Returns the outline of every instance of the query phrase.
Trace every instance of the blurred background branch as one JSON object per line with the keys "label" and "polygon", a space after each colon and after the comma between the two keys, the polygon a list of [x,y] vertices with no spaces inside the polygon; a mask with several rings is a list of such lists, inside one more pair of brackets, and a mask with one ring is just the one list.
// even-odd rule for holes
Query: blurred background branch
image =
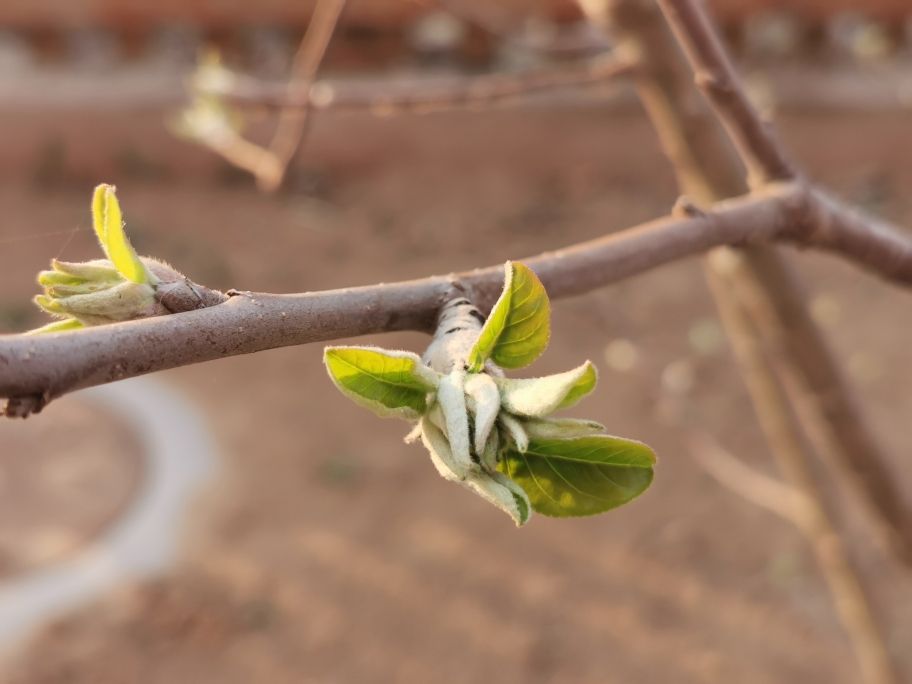
{"label": "blurred background branch", "polygon": [[[733,297],[720,298],[720,314],[728,330],[732,346],[772,452],[787,484],[787,499],[778,503],[780,510],[806,537],[813,550],[819,567],[831,591],[835,607],[850,638],[858,660],[863,681],[869,684],[895,684],[902,681],[888,648],[883,626],[872,605],[872,592],[848,550],[848,539],[835,523],[836,516],[813,472],[811,453],[788,397],[775,373],[776,365],[764,349],[763,339],[753,327],[756,323],[747,313],[750,309]],[[720,464],[727,464],[726,477],[718,478],[728,485],[732,482],[732,472],[737,473],[743,485],[746,470],[734,468],[717,450],[711,450],[710,461],[698,461],[705,465],[711,463],[716,474],[720,473]],[[764,483],[765,506],[771,509],[770,484]],[[757,498],[757,478],[752,478],[752,494]],[[715,288],[720,281],[711,281]]]}
{"label": "blurred background branch", "polygon": [[[292,107],[281,107],[272,140],[266,148],[245,139],[239,134],[229,129],[219,136],[203,135],[194,136],[201,142],[233,164],[251,173],[262,190],[272,193],[279,188],[284,178],[288,167],[304,138],[309,118],[310,98]],[[347,0],[320,0],[316,5],[313,15],[293,60],[289,82],[284,86],[287,98],[299,90],[309,93]]]}
{"label": "blurred background branch", "polygon": [[481,109],[543,92],[605,85],[609,80],[631,74],[636,65],[608,55],[581,62],[531,69],[514,73],[496,73],[473,76],[453,76],[434,80],[422,79],[410,81],[401,80],[379,83],[350,83],[326,80],[320,80],[306,88],[267,83],[250,77],[235,76],[227,83],[216,81],[195,86],[203,93],[222,97],[229,103],[246,106],[343,110],[366,110],[378,115],[413,113],[420,114],[457,109]]}
{"label": "blurred background branch", "polygon": [[[750,287],[766,305],[759,330],[780,344],[780,364],[787,364],[803,404],[806,430],[828,446],[824,453],[836,453],[836,460],[879,519],[881,536],[905,563],[912,565],[912,512],[887,465],[889,461],[870,428],[827,343],[801,303],[801,288],[785,263],[770,252],[759,253],[752,266],[753,278],[734,276],[745,287]],[[658,0],[668,23],[683,47],[694,71],[696,83],[702,89],[735,146],[748,172],[748,182],[756,187],[772,181],[793,179],[796,174],[768,124],[762,121],[747,97],[704,11],[692,0]],[[870,235],[879,232],[876,225],[868,224],[859,232]],[[820,221],[821,229],[826,230],[827,221]]]}

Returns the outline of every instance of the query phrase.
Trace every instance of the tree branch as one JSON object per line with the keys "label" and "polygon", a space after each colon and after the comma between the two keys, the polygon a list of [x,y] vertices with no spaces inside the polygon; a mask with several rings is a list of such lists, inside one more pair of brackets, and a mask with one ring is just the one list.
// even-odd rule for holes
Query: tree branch
{"label": "tree branch", "polygon": [[[473,299],[486,311],[494,302],[501,286],[502,270],[499,266],[453,275],[398,283],[292,295],[237,293],[223,304],[199,310],[64,333],[33,336],[0,336],[0,397],[19,398],[12,407],[25,405],[40,409],[47,401],[73,390],[156,371],[272,348],[398,330],[431,331],[442,299],[455,279],[473,292]],[[876,270],[873,255],[888,252],[868,246],[858,254],[845,250],[858,247],[857,243],[831,237],[846,229],[838,205],[832,204],[827,232],[817,231],[805,222],[815,215],[818,194],[799,184],[781,184],[759,194],[719,203],[710,212],[684,217],[666,217],[610,235],[524,260],[538,273],[552,297],[557,298],[581,294],[665,264],[725,244],[758,244],[777,240],[831,250]],[[884,233],[868,233],[871,240],[903,244],[902,269],[891,257],[889,275],[899,282],[912,286],[912,243],[891,229]]]}
{"label": "tree branch", "polygon": [[319,81],[313,84],[295,85],[268,83],[251,77],[235,76],[230,85],[223,82],[201,85],[201,92],[218,96],[235,105],[256,106],[287,109],[302,108],[342,110],[366,110],[379,114],[427,113],[457,109],[479,108],[543,92],[604,85],[608,80],[628,75],[636,66],[632,63],[609,55],[576,63],[535,69],[514,73],[498,73],[475,76],[460,76],[432,81],[422,80],[364,84],[333,81]]}
{"label": "tree branch", "polygon": [[709,434],[701,432],[690,435],[690,450],[693,458],[709,475],[732,492],[753,503],[774,513],[796,525],[801,525],[802,509],[807,507],[808,503],[800,492],[788,485],[753,468],[726,450]]}
{"label": "tree branch", "polygon": [[813,190],[813,201],[807,206],[811,213],[807,222],[814,234],[807,236],[809,242],[834,252],[854,254],[859,261],[866,263],[888,279],[906,280],[908,273],[904,273],[912,256],[912,236],[908,231],[900,230],[895,226],[855,207],[843,203],[825,191]]}
{"label": "tree branch", "polygon": [[795,178],[795,173],[771,127],[761,119],[747,97],[727,55],[705,12],[693,0],[658,0],[665,18],[683,49],[693,69],[695,82],[705,95],[736,147],[748,171],[748,181],[752,188],[767,182]]}
{"label": "tree branch", "polygon": [[[288,90],[299,87],[308,88],[314,82],[341,14],[346,4],[346,0],[318,0],[313,15],[293,61],[292,76],[287,86]],[[281,110],[275,133],[268,149],[275,160],[275,164],[266,166],[257,177],[258,184],[266,191],[275,191],[282,184],[289,164],[297,151],[304,137],[308,123],[309,113],[308,108]]]}
{"label": "tree branch", "polygon": [[[232,164],[247,171],[253,175],[261,189],[270,192],[277,190],[284,180],[290,163],[301,144],[308,126],[310,105],[308,100],[301,107],[281,108],[273,137],[268,147],[249,141],[231,127],[220,131],[218,136],[196,137],[203,144]],[[309,90],[315,79],[345,4],[347,0],[318,0],[309,24],[293,60],[290,80],[281,86],[286,92],[298,89]]]}
{"label": "tree branch", "polygon": [[[779,347],[778,361],[784,375],[792,378],[792,392],[810,423],[807,430],[821,454],[833,454],[832,464],[845,474],[860,493],[874,515],[879,534],[907,565],[912,565],[912,511],[890,472],[888,461],[863,416],[833,354],[804,307],[795,276],[784,262],[770,251],[753,250],[744,259],[756,283],[733,282],[733,286],[754,290],[752,311],[764,320],[757,329]],[[659,0],[659,5],[686,54],[700,86],[747,167],[749,185],[757,188],[768,182],[797,177],[772,129],[762,120],[749,101],[730,62],[703,9],[695,0]],[[810,210],[816,214],[811,221],[821,240],[839,248],[874,249],[873,243],[886,248],[886,242],[870,240],[883,229],[877,220],[861,216],[819,192]],[[892,258],[903,259],[904,248],[895,245],[876,257],[887,271]],[[839,231],[829,232],[834,220],[840,224]]]}
{"label": "tree branch", "polygon": [[[773,453],[790,491],[798,497],[791,499],[790,518],[811,544],[821,571],[830,589],[839,616],[852,641],[862,672],[863,681],[869,684],[894,684],[901,681],[887,647],[883,628],[874,609],[871,591],[842,538],[834,521],[836,517],[817,482],[790,404],[768,358],[757,331],[751,329],[757,324],[748,313],[749,307],[739,305],[737,296],[720,298],[720,312],[731,335],[735,355],[742,370],[760,422],[769,438]],[[714,280],[710,283],[715,287],[727,285],[721,280]]]}

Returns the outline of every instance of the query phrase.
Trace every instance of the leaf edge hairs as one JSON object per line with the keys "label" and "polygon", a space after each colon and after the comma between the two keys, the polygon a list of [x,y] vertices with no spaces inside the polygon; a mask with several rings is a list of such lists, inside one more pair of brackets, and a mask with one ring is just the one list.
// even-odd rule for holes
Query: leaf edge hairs
{"label": "leaf edge hairs", "polygon": [[436,332],[424,355],[370,346],[329,346],[324,349],[324,362],[331,380],[344,396],[381,417],[394,417],[416,422],[406,442],[422,441],[441,477],[465,486],[509,515],[518,526],[526,524],[533,510],[550,517],[593,516],[626,504],[644,492],[653,481],[655,452],[642,442],[607,434],[602,424],[586,420],[549,417],[552,412],[573,406],[596,388],[597,370],[590,360],[567,372],[538,378],[506,379],[503,368],[525,368],[543,353],[550,339],[550,305],[545,288],[532,270],[520,262],[505,263],[504,289],[486,320],[466,297],[454,297],[441,308]]}

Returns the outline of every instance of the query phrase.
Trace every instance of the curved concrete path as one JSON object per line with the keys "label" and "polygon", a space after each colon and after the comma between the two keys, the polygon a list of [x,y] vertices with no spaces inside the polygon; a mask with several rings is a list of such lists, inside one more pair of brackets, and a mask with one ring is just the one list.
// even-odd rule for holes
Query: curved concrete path
{"label": "curved concrete path", "polygon": [[0,651],[5,653],[28,637],[38,627],[58,616],[91,601],[122,582],[160,573],[174,561],[181,536],[182,523],[192,497],[213,472],[216,461],[214,440],[205,428],[206,420],[187,399],[164,382],[150,377],[141,377],[78,392],[72,399],[92,402],[125,423],[134,431],[143,447],[144,473],[137,493],[124,514],[99,537],[76,554],[62,561],[0,584]]}

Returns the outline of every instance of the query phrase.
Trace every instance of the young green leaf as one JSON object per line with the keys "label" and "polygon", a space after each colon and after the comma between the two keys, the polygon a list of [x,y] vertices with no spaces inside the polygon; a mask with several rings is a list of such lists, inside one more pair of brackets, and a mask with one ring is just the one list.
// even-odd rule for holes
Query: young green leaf
{"label": "young green leaf", "polygon": [[446,480],[456,482],[462,482],[465,478],[468,471],[473,465],[472,461],[465,462],[456,458],[451,449],[448,441],[443,431],[439,426],[442,421],[442,415],[438,416],[436,422],[433,417],[433,411],[421,417],[420,424],[420,436],[422,443],[428,451],[432,462],[439,474]]}
{"label": "young green leaf", "polygon": [[505,431],[506,435],[511,439],[515,449],[522,453],[528,448],[529,438],[522,423],[517,418],[502,410],[498,417],[498,421]]}
{"label": "young green leaf", "polygon": [[473,462],[465,463],[454,454],[446,437],[426,414],[420,421],[422,442],[429,452],[432,462],[440,475],[447,480],[460,483],[508,514],[519,527],[529,519],[531,511],[530,501],[521,487],[499,472],[487,472],[480,469]]}
{"label": "young green leaf", "polygon": [[114,186],[102,184],[95,188],[92,204],[93,227],[103,249],[120,274],[129,281],[136,283],[146,283],[150,281],[150,276],[137,254],[129,242],[124,231],[122,213],[115,192]]}
{"label": "young green leaf", "polygon": [[524,379],[494,378],[500,390],[502,404],[507,411],[520,416],[541,417],[548,415],[556,410],[572,406],[595,388],[597,381],[597,370],[589,360],[580,366],[563,373],[537,378]]}
{"label": "young green leaf", "polygon": [[500,441],[499,431],[495,429],[490,432],[483,449],[479,454],[480,462],[483,469],[490,473],[496,472],[498,465],[500,447]]}
{"label": "young green leaf", "polygon": [[58,316],[69,316],[69,312],[63,309],[58,301],[46,295],[38,295],[33,298],[34,303],[40,308],[47,313]]}
{"label": "young green leaf", "polygon": [[82,328],[84,326],[78,319],[71,318],[61,320],[57,320],[35,329],[25,332],[29,335],[60,332],[68,331]]}
{"label": "young green leaf", "polygon": [[51,261],[52,271],[42,271],[39,277],[39,284],[46,284],[41,281],[41,276],[54,273],[65,274],[81,281],[105,282],[116,283],[122,278],[109,260],[103,259],[92,260],[87,262],[65,262],[54,259]]}
{"label": "young green leaf", "polygon": [[427,411],[427,394],[435,390],[438,383],[437,375],[424,365],[417,355],[409,352],[384,350],[376,347],[327,347],[324,351],[324,360],[330,377],[342,393],[360,405],[383,417],[395,417],[413,420],[417,419]]}
{"label": "young green leaf", "polygon": [[117,285],[100,290],[93,290],[89,288],[84,292],[71,294],[59,297],[53,296],[55,288],[48,288],[48,295],[39,295],[34,298],[35,303],[48,313],[75,317],[88,325],[97,325],[152,315],[155,307],[154,291],[150,285],[121,280]]}
{"label": "young green leaf", "polygon": [[521,487],[499,472],[489,473],[481,471],[469,473],[463,483],[474,492],[509,515],[517,526],[522,526],[528,521],[532,509],[527,495]]}
{"label": "young green leaf", "polygon": [[467,362],[472,373],[480,371],[489,357],[500,367],[511,369],[527,366],[540,356],[547,346],[550,336],[550,303],[543,285],[533,271],[520,262],[507,262],[505,266],[505,285],[500,297],[495,304],[483,327],[478,339],[470,352]]}
{"label": "young green leaf", "polygon": [[464,388],[466,373],[460,368],[440,378],[437,394],[437,402],[443,413],[447,438],[455,460],[468,466],[472,464],[468,413]]}
{"label": "young green leaf", "polygon": [[[63,298],[77,295],[92,294],[104,290],[111,289],[112,285],[108,283],[100,283],[89,281],[83,281],[77,284],[49,284],[46,278],[44,283],[39,277],[39,281],[44,287],[47,295],[53,298]],[[136,284],[131,284],[135,286],[142,287],[142,285]],[[63,274],[59,274],[66,278],[70,277]]]}
{"label": "young green leaf", "polygon": [[465,382],[465,391],[469,408],[474,418],[474,443],[475,453],[479,455],[483,454],[501,406],[498,388],[491,376],[486,373],[469,374]]}
{"label": "young green leaf", "polygon": [[40,271],[37,280],[38,284],[44,287],[75,286],[81,286],[88,282],[86,279],[77,277],[69,274],[54,270]]}
{"label": "young green leaf", "polygon": [[529,439],[539,440],[550,439],[566,439],[605,434],[605,428],[602,424],[591,420],[568,418],[530,418],[522,420],[522,426]]}
{"label": "young green leaf", "polygon": [[510,449],[506,452],[500,466],[502,471],[524,489],[536,511],[549,516],[562,517],[594,515],[625,504],[643,492],[653,480],[654,452],[647,446],[639,442],[605,435],[564,440],[556,439],[532,439],[525,453]]}

